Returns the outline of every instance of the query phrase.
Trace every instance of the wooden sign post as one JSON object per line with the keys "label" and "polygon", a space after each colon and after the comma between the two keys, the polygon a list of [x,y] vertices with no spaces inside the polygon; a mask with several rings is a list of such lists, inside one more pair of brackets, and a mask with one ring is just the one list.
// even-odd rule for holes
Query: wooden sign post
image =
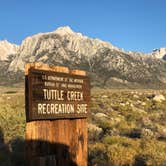
{"label": "wooden sign post", "polygon": [[90,92],[89,79],[84,71],[77,70],[73,70],[69,71],[69,69],[65,67],[49,67],[48,65],[40,63],[35,63],[31,64],[27,64],[25,68],[25,89],[26,111],[26,117],[27,121],[26,126],[26,158],[28,166],[87,166],[87,118],[89,111]]}

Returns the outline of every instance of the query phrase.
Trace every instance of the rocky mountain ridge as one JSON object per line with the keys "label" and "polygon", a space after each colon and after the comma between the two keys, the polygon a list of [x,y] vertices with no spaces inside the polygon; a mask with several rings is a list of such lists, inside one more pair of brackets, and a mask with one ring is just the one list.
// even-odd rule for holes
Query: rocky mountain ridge
{"label": "rocky mountain ridge", "polygon": [[98,39],[91,39],[85,36],[84,36],[80,33],[76,33],[72,31],[69,27],[62,27],[60,28],[59,28],[55,31],[47,33],[40,33],[35,35],[31,37],[27,37],[22,43],[20,46],[16,57],[12,62],[9,67],[9,71],[11,71],[24,70],[24,66],[26,61],[33,62],[37,59],[39,61],[45,61],[49,59],[47,55],[48,53],[52,53],[52,51],[56,51],[61,56],[65,58],[68,58],[68,51],[71,51],[77,53],[78,57],[80,55],[90,56],[94,54],[100,49],[104,47],[117,50],[119,49],[110,44],[102,41]]}
{"label": "rocky mountain ridge", "polygon": [[[28,37],[24,40],[20,46],[13,45],[7,44],[16,49],[8,52],[4,56],[3,50],[0,56],[0,76],[3,83],[8,82],[13,83],[18,81],[23,78],[23,74],[24,68],[25,63],[34,62],[41,62],[46,63],[50,65],[56,65],[67,66],[71,68],[77,68],[85,70],[89,73],[92,79],[92,84],[95,86],[108,86],[133,87],[147,87],[151,86],[154,87],[164,87],[166,84],[166,61],[163,60],[164,55],[159,57],[158,54],[162,53],[163,55],[164,51],[154,52],[150,55],[146,55],[141,53],[135,52],[126,52],[114,46],[110,43],[105,42],[98,39],[92,39],[85,36],[80,33],[73,32],[69,27],[61,27],[56,30],[52,32],[45,33],[41,33]],[[0,54],[3,48],[0,42]]]}
{"label": "rocky mountain ridge", "polygon": [[0,40],[0,61],[3,61],[8,59],[9,57],[10,59],[10,55],[16,54],[18,50],[19,46],[15,44],[12,44],[6,40],[2,40],[1,42]]}
{"label": "rocky mountain ridge", "polygon": [[160,58],[166,60],[166,48],[160,48],[158,49],[154,49],[152,53],[150,54],[153,56],[157,58]]}

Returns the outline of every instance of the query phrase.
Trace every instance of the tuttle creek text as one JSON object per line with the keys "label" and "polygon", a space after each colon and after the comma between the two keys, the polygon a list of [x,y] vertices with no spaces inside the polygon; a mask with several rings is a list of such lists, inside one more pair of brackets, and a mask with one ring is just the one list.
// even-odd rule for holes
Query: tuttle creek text
{"label": "tuttle creek text", "polygon": [[[63,104],[65,103],[57,104],[59,103],[38,103],[38,114],[67,114],[76,113],[78,114],[83,113],[87,113],[87,104],[75,104],[77,105],[67,103]],[[67,91],[65,92],[64,90],[48,89],[43,89],[43,100],[48,101],[67,101],[65,102],[72,101],[82,101],[84,100],[83,96],[83,92],[75,91]]]}

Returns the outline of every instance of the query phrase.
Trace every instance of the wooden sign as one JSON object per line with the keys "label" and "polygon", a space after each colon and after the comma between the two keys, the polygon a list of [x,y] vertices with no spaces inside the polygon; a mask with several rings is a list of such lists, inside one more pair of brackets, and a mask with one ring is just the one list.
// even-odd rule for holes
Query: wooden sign
{"label": "wooden sign", "polygon": [[27,120],[29,121],[33,120],[50,119],[83,118],[87,117],[89,111],[90,91],[89,79],[87,76],[75,75],[68,73],[64,73],[30,68],[27,75],[26,84],[26,108]]}
{"label": "wooden sign", "polygon": [[86,72],[81,70],[70,70],[66,67],[52,66],[38,62],[36,63],[26,64],[25,69],[25,89],[26,111],[26,118],[27,118],[25,135],[26,163],[27,166],[67,166],[71,165],[78,166],[88,166],[87,153],[87,115],[89,111],[89,101],[90,97],[89,90],[89,79],[86,75]]}

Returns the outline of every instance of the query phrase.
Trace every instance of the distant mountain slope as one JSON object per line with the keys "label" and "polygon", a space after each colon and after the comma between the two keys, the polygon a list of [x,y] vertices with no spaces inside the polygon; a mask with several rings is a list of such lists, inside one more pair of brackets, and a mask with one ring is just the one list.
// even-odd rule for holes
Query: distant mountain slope
{"label": "distant mountain slope", "polygon": [[63,28],[58,28],[56,31],[48,33],[42,33],[35,35],[31,37],[27,37],[22,43],[15,58],[12,62],[9,67],[9,71],[11,71],[24,70],[24,66],[25,62],[44,61],[50,62],[50,61],[54,60],[58,61],[58,59],[61,61],[60,59],[68,59],[70,54],[69,51],[71,51],[76,54],[76,56],[84,55],[85,56],[90,57],[94,54],[100,49],[105,47],[107,48],[114,49],[118,49],[110,44],[97,39],[91,39],[82,35],[83,34],[73,32],[69,27],[61,27]]}
{"label": "distant mountain slope", "polygon": [[[0,69],[1,84],[9,83],[13,83],[24,79],[23,75],[24,67],[25,63],[40,61],[47,64],[52,65],[56,65],[67,66],[71,68],[77,68],[82,69],[88,71],[92,79],[92,85],[96,86],[119,87],[144,87],[161,88],[166,86],[166,61],[163,60],[164,56],[159,58],[153,55],[155,54],[147,55],[141,53],[135,52],[125,52],[109,43],[102,41],[98,39],[92,39],[82,35],[82,34],[73,32],[69,27],[62,27],[52,32],[38,34],[31,37],[27,37],[22,43],[21,45],[16,47],[17,49],[12,53],[10,53],[3,58],[0,59]],[[0,48],[0,54],[1,52],[1,46]]]}
{"label": "distant mountain slope", "polygon": [[8,59],[10,55],[15,54],[17,53],[19,46],[18,46],[14,44],[9,43],[7,40],[2,40],[4,41],[0,41],[0,60],[3,61]]}
{"label": "distant mountain slope", "polygon": [[152,57],[153,55],[154,57],[166,60],[166,48],[161,48],[157,49],[154,49],[152,53]]}

